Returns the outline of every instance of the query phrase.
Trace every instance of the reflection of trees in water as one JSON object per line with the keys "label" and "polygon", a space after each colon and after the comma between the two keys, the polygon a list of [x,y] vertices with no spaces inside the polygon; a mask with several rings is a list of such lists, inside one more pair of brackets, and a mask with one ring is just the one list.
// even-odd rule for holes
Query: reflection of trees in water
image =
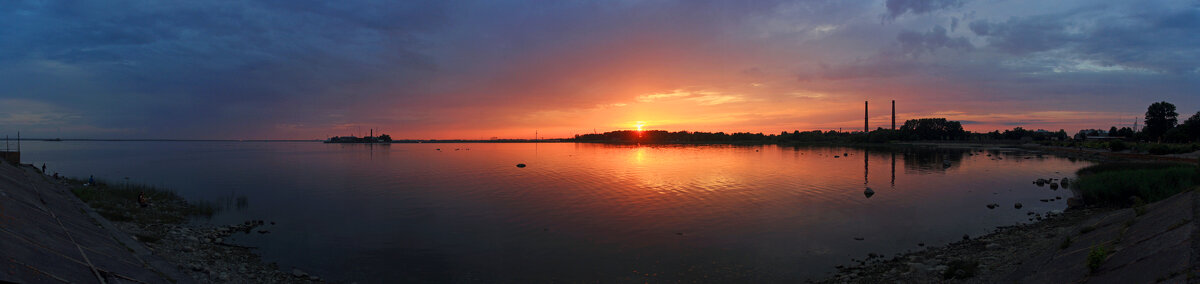
{"label": "reflection of trees in water", "polygon": [[[377,155],[383,158],[388,158],[390,155],[390,143],[336,143],[343,149],[359,149],[362,151],[343,151],[344,155],[361,156],[365,156],[369,159],[374,159]],[[445,147],[445,150],[449,150],[454,147]],[[451,146],[450,142],[444,145]]]}
{"label": "reflection of trees in water", "polygon": [[950,169],[955,168],[960,166],[969,149],[951,149],[929,148],[909,148],[901,151],[903,157],[905,172],[910,173],[922,174],[943,173]]}
{"label": "reflection of trees in water", "polygon": [[[959,167],[968,154],[979,150],[965,149],[955,149],[924,147],[865,146],[857,146],[853,147],[843,147],[858,150],[846,152],[855,152],[863,156],[863,184],[869,183],[869,165],[871,160],[879,161],[883,160],[891,164],[891,183],[894,187],[896,160],[903,160],[903,170],[907,173],[926,174],[947,172],[947,170]],[[796,145],[788,147],[798,152],[807,150],[814,151],[827,150],[836,154],[845,150],[838,150],[828,146],[816,145]],[[989,151],[981,154],[991,154],[999,158],[1002,153]]]}

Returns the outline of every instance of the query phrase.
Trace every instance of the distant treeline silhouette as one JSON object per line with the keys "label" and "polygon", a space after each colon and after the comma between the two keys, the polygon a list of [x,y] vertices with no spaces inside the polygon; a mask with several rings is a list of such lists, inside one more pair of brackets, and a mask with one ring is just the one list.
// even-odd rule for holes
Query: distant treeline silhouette
{"label": "distant treeline silhouette", "polygon": [[1065,131],[1052,132],[1043,130],[1031,131],[1019,127],[1011,130],[982,133],[972,133],[964,130],[960,122],[948,120],[944,118],[923,118],[908,120],[897,130],[879,128],[866,133],[862,132],[824,131],[820,130],[783,132],[777,134],[771,134],[740,132],[733,133],[715,132],[702,132],[651,130],[644,131],[624,130],[593,134],[576,135],[573,140],[583,142],[654,143],[709,143],[754,142],[767,143],[778,142],[794,142],[883,143],[891,141],[960,140],[1064,140],[1069,138]]}
{"label": "distant treeline silhouette", "polygon": [[[961,123],[943,118],[925,118],[908,120],[897,130],[878,128],[868,132],[856,131],[850,132],[817,130],[784,132],[773,134],[738,132],[734,133],[649,130],[645,131],[624,130],[595,134],[577,135],[569,141],[588,142],[647,143],[777,143],[800,142],[865,143],[885,143],[891,141],[960,140],[985,141],[1047,141],[1042,144],[1058,144],[1079,146],[1074,142],[1096,140],[1137,142],[1160,142],[1185,143],[1200,142],[1200,111],[1179,124],[1179,116],[1174,105],[1167,102],[1155,102],[1148,107],[1142,129],[1110,127],[1107,131],[1098,129],[1085,129],[1072,136],[1067,134],[1065,130],[1049,131],[1040,129],[1030,130],[1019,127],[1007,130],[975,133],[964,130]],[[1200,144],[1193,144],[1174,152],[1196,151]],[[1120,143],[1110,148],[1123,148]]]}
{"label": "distant treeline silhouette", "polygon": [[751,141],[769,141],[777,138],[773,135],[765,135],[761,133],[750,133],[740,132],[731,134],[723,132],[693,132],[685,131],[671,132],[663,130],[647,130],[643,131],[629,130],[620,130],[603,133],[576,135],[574,139],[576,141],[617,142],[639,142],[650,143],[673,142],[685,143],[692,142],[728,142]]}
{"label": "distant treeline silhouette", "polygon": [[1176,111],[1176,106],[1164,101],[1151,104],[1147,109],[1144,120],[1144,127],[1138,130],[1128,127],[1119,128],[1112,126],[1107,131],[1102,129],[1087,129],[1081,130],[1073,137],[1078,140],[1099,139],[1105,139],[1109,140],[1118,139],[1130,142],[1156,142],[1185,143],[1200,142],[1200,112],[1196,113],[1181,123],[1179,121],[1179,115]]}

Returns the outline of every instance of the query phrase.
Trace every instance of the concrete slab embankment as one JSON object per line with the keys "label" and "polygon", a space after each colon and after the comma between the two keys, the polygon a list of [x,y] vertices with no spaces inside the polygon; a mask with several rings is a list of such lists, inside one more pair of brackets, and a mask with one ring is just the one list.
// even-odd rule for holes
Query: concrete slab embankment
{"label": "concrete slab embankment", "polygon": [[156,257],[126,234],[122,233],[71,194],[66,186],[42,174],[31,166],[18,167],[6,162],[0,162],[0,263],[0,280],[22,283],[164,283],[168,282],[189,283],[193,281],[173,266]]}
{"label": "concrete slab embankment", "polygon": [[[1023,263],[1021,267],[1007,277],[1009,282],[1030,283],[1151,283],[1168,280],[1172,283],[1190,282],[1189,274],[1195,275],[1198,266],[1196,237],[1200,227],[1197,203],[1200,202],[1200,195],[1192,190],[1146,206],[1141,215],[1134,209],[1119,210],[1092,217],[1074,228],[1069,246],[1055,251],[1048,251]],[[1106,252],[1096,269],[1089,268],[1089,255],[1102,246]]]}

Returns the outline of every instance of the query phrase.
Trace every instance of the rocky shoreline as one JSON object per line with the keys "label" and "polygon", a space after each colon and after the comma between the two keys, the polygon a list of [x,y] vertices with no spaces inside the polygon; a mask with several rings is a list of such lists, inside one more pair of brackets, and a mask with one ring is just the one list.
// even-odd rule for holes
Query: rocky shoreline
{"label": "rocky shoreline", "polygon": [[1059,213],[1047,213],[1040,222],[998,227],[992,233],[974,238],[965,235],[964,240],[942,246],[932,246],[920,251],[900,254],[891,258],[869,255],[856,265],[848,267],[838,267],[838,272],[832,277],[814,282],[821,283],[926,283],[938,282],[999,283],[1020,267],[1025,260],[1035,256],[1046,249],[1056,249],[1075,227],[1093,216],[1116,210],[1101,208],[1085,208]]}
{"label": "rocky shoreline", "polygon": [[[201,224],[187,221],[192,217],[212,214],[214,209],[211,204],[189,202],[169,191],[137,186],[109,186],[101,182],[94,184],[81,180],[63,179],[58,182],[69,189],[82,201],[114,227],[128,235],[148,249],[152,254],[165,260],[196,281],[204,283],[324,283],[324,279],[295,268],[284,272],[276,263],[265,263],[253,248],[226,242],[236,234],[264,234],[271,233],[265,228],[275,223],[262,220],[249,220],[242,223],[222,226]],[[145,207],[138,203],[146,195]]]}
{"label": "rocky shoreline", "polygon": [[[964,236],[964,240],[941,246],[931,246],[919,251],[903,253],[890,257],[871,254],[849,266],[838,266],[834,276],[810,282],[819,283],[958,283],[1084,282],[1093,281],[1092,277],[1106,277],[1158,281],[1195,282],[1196,267],[1185,260],[1183,265],[1173,261],[1174,266],[1192,267],[1181,271],[1160,271],[1122,270],[1137,265],[1138,259],[1119,264],[1108,263],[1098,272],[1085,266],[1084,259],[1075,259],[1087,256],[1089,247],[1094,252],[1096,247],[1117,247],[1117,253],[1127,231],[1139,222],[1155,222],[1157,226],[1139,229],[1153,236],[1135,241],[1139,243],[1169,242],[1173,247],[1185,242],[1188,248],[1200,245],[1191,243],[1189,234],[1181,240],[1162,241],[1154,238],[1175,231],[1195,231],[1200,221],[1200,213],[1186,214],[1200,211],[1200,201],[1194,201],[1197,195],[1189,191],[1174,196],[1171,200],[1148,205],[1142,209],[1083,206],[1071,197],[1069,209],[1064,212],[1054,211],[1043,215],[1031,212],[1032,223],[998,227],[991,233],[977,237]],[[1055,147],[1026,146],[1025,150],[1085,160],[1104,162],[1131,160],[1188,162],[1197,160],[1189,156],[1158,156]],[[1200,250],[1193,249],[1182,252],[1188,260],[1200,258]],[[1062,267],[1055,269],[1044,269],[1039,266],[1052,264]],[[1065,263],[1050,263],[1065,257],[1073,261]],[[1155,212],[1148,217],[1141,217],[1147,210]],[[1163,247],[1151,247],[1151,251],[1163,250]],[[1111,251],[1103,260],[1114,258]],[[1108,233],[1090,234],[1094,230]],[[1165,222],[1153,219],[1172,219]],[[1182,226],[1188,230],[1177,230]]]}
{"label": "rocky shoreline", "polygon": [[115,223],[118,228],[131,235],[157,255],[174,264],[192,278],[200,282],[271,283],[324,283],[323,279],[298,269],[287,272],[281,271],[276,264],[263,262],[258,254],[252,248],[224,242],[233,234],[267,233],[263,230],[256,230],[265,224],[261,219],[240,224],[224,226],[201,226],[186,224],[139,224],[124,222]]}

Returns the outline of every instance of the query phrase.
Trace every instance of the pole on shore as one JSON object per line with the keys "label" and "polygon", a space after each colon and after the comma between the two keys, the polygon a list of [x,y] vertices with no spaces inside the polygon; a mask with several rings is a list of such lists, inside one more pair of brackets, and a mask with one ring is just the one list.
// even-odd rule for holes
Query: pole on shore
{"label": "pole on shore", "polygon": [[864,133],[869,133],[869,101],[864,101]]}

